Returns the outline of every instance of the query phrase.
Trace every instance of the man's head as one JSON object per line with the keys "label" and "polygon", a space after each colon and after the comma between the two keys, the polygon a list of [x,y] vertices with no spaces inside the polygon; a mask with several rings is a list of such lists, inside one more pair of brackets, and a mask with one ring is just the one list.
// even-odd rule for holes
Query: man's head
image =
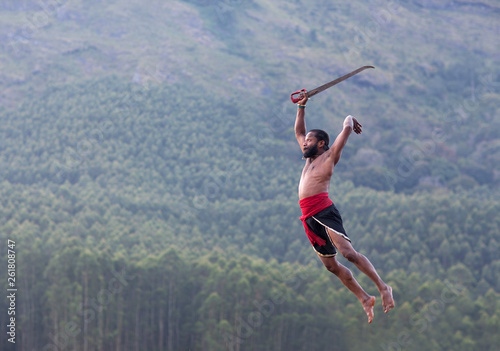
{"label": "man's head", "polygon": [[304,158],[309,158],[321,154],[329,149],[329,135],[325,131],[318,129],[314,129],[309,131],[305,138],[303,150],[304,150]]}

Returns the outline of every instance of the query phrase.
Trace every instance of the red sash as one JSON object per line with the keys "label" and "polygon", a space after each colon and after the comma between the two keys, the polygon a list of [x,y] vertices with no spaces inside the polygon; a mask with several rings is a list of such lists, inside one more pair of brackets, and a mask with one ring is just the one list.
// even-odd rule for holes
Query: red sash
{"label": "red sash", "polygon": [[332,205],[334,203],[328,198],[328,193],[320,193],[303,199],[299,201],[299,203],[303,215],[299,218],[303,223],[306,233],[312,245],[316,243],[321,246],[325,245],[326,241],[313,232],[306,223],[306,219],[311,217],[320,212],[326,208]]}

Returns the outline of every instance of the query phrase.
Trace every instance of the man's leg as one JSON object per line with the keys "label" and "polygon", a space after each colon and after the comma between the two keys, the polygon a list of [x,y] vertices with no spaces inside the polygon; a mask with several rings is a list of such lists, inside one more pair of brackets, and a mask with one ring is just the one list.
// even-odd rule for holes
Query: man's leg
{"label": "man's leg", "polygon": [[355,279],[349,269],[341,264],[333,257],[323,257],[318,255],[321,260],[327,269],[338,277],[347,288],[356,295],[356,296],[362,304],[366,314],[368,318],[368,322],[371,323],[373,319],[373,309],[375,302],[375,297],[368,295],[363,289]]}
{"label": "man's leg", "polygon": [[363,255],[354,250],[350,242],[343,237],[328,229],[328,233],[334,245],[346,259],[355,264],[358,269],[369,277],[376,285],[382,297],[383,307],[385,313],[389,312],[394,306],[394,302],[392,294],[392,288],[382,280],[369,260]]}

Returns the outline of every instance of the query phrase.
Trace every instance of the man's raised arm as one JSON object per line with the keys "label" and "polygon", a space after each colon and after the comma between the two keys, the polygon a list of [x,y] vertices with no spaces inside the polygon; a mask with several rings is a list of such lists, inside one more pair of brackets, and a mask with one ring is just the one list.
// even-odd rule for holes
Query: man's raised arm
{"label": "man's raised arm", "polygon": [[307,95],[303,99],[298,102],[298,106],[295,124],[295,132],[296,138],[299,144],[302,151],[303,151],[303,146],[305,139],[306,134],[305,115],[305,106],[308,99]]}
{"label": "man's raised arm", "polygon": [[343,125],[343,130],[339,134],[333,144],[330,150],[332,159],[335,166],[340,159],[342,151],[352,131],[359,135],[363,131],[361,130],[362,126],[353,116],[350,115],[345,118]]}

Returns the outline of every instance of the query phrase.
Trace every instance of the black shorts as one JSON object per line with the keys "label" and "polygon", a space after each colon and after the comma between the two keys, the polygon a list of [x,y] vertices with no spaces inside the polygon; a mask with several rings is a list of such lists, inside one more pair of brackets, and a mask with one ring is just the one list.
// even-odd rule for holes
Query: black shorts
{"label": "black shorts", "polygon": [[343,226],[342,219],[339,212],[333,203],[332,205],[313,216],[306,219],[306,223],[313,232],[326,241],[325,245],[321,246],[316,243],[312,245],[314,249],[321,257],[331,257],[335,256],[337,252],[335,246],[327,232],[327,228],[331,230],[334,233],[343,237],[347,240],[350,241]]}

